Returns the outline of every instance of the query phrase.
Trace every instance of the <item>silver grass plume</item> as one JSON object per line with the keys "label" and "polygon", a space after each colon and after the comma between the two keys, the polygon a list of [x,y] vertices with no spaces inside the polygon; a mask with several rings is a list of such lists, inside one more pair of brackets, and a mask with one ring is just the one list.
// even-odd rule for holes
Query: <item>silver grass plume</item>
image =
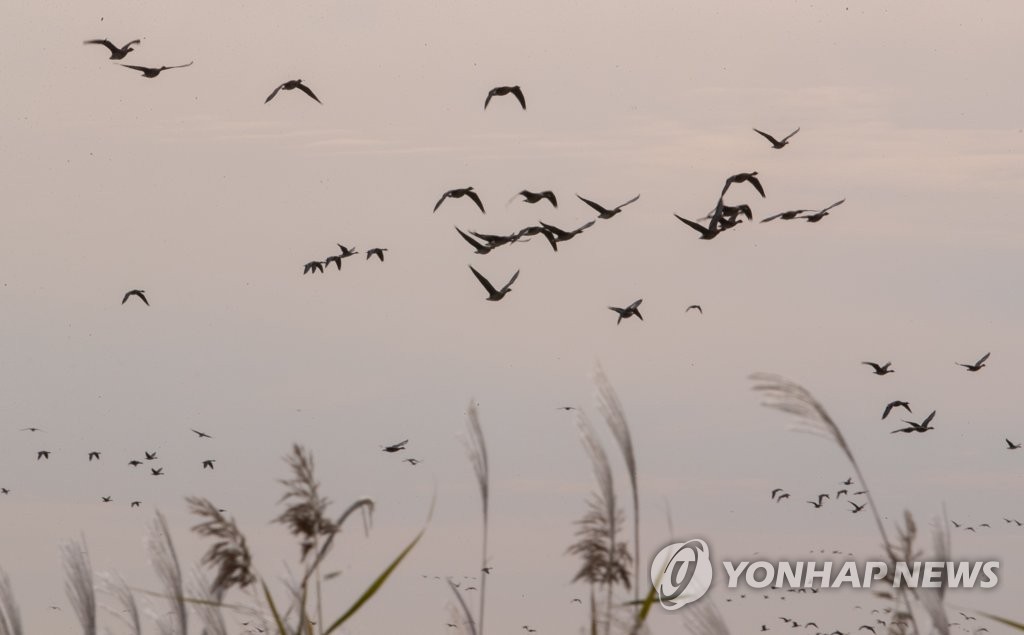
{"label": "silver grass plume", "polygon": [[217,539],[202,558],[202,563],[216,569],[216,575],[209,590],[218,601],[233,585],[243,590],[257,580],[252,570],[252,557],[245,538],[233,519],[228,518],[209,500],[198,497],[186,497],[191,513],[203,520],[191,529],[200,536],[212,537]]}
{"label": "silver grass plume", "polygon": [[319,494],[319,484],[314,475],[314,463],[312,453],[297,444],[293,446],[292,453],[284,458],[292,469],[293,477],[279,481],[286,487],[286,492],[278,502],[287,503],[287,507],[274,521],[287,525],[291,533],[300,539],[301,555],[303,561],[318,544],[320,536],[332,533],[334,526],[326,516],[326,511],[330,501]]}
{"label": "silver grass plume", "polygon": [[158,511],[147,542],[151,563],[163,587],[165,595],[170,603],[171,625],[165,620],[158,621],[158,629],[165,635],[187,635],[188,631],[187,609],[182,572],[165,517]]}
{"label": "silver grass plume", "polygon": [[84,539],[80,545],[72,541],[60,546],[66,576],[65,585],[65,592],[80,624],[84,635],[97,635],[97,609],[93,573]]}
{"label": "silver grass plume", "polygon": [[[471,463],[477,480],[481,495],[483,523],[483,534],[481,564],[481,570],[487,567],[487,555],[489,516],[489,466],[486,446],[476,407],[471,401],[468,410],[466,447],[468,457]],[[487,575],[482,570],[480,585],[480,595],[478,619],[473,629],[473,633],[483,633]]]}
{"label": "silver grass plume", "polygon": [[202,626],[203,635],[227,635],[227,630],[223,614],[221,610],[220,600],[213,587],[200,570],[196,570],[193,575],[192,593],[194,609]]}
{"label": "silver grass plume", "polygon": [[0,635],[24,635],[18,606],[16,602],[10,582],[6,573],[0,568]]}
{"label": "silver grass plume", "polygon": [[120,606],[119,610],[105,607],[109,613],[126,624],[132,635],[142,635],[141,614],[133,592],[123,578],[116,574],[100,577],[103,583],[101,589],[115,598]]}

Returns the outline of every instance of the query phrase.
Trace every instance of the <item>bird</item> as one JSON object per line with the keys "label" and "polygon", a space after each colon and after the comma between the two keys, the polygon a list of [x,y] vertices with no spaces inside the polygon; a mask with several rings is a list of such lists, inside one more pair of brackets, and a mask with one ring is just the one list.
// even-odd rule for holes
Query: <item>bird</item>
{"label": "bird", "polygon": [[887,404],[884,410],[881,418],[884,420],[890,413],[893,408],[897,407],[901,407],[905,409],[912,414],[912,410],[911,410],[908,402],[896,400],[891,402]]}
{"label": "bird", "polygon": [[21,428],[20,431],[27,431],[32,432],[45,431],[41,429],[36,427],[27,427],[25,428]]}
{"label": "bird", "polygon": [[771,499],[774,500],[775,498],[779,493],[784,491],[783,488],[777,488],[771,491]]}
{"label": "bird", "polygon": [[848,501],[853,508],[850,513],[857,513],[863,510],[867,503],[862,503],[864,504],[858,505],[852,501]]}
{"label": "bird", "polygon": [[109,59],[114,60],[121,60],[134,50],[131,46],[140,44],[142,40],[136,39],[131,41],[121,47],[117,47],[107,39],[94,39],[92,40],[85,40],[82,44],[99,44],[105,46],[110,51],[110,55]]}
{"label": "bird", "polygon": [[208,459],[202,461],[202,468],[205,469],[209,469],[213,470],[214,469],[214,465],[215,459]]}
{"label": "bird", "polygon": [[1015,444],[1013,443],[1007,438],[1005,440],[1007,444],[1009,450],[1020,449],[1023,445],[1019,442]]}
{"label": "bird", "polygon": [[887,362],[886,364],[882,365],[872,362],[868,362],[866,361],[861,364],[870,366],[873,368],[876,375],[885,375],[889,373],[896,372],[890,368],[892,362]]}
{"label": "bird", "polygon": [[414,458],[410,457],[410,458],[403,459],[403,462],[407,462],[408,463],[412,466],[414,466],[421,462],[419,459]]}
{"label": "bird", "polygon": [[987,365],[984,363],[989,357],[991,353],[986,353],[985,355],[981,357],[978,361],[973,364],[969,364],[957,363],[955,364],[966,368],[970,372],[976,372]]}
{"label": "bird", "polygon": [[854,482],[852,477],[849,477],[848,479],[842,482],[843,485],[847,485],[848,486],[853,484],[853,482]]}
{"label": "bird", "polygon": [[725,193],[733,183],[738,183],[749,182],[758,192],[763,198],[766,196],[762,185],[757,177],[758,172],[754,171],[755,172],[743,173],[738,173],[727,178],[721,194],[724,198]]}
{"label": "bird", "polygon": [[501,301],[511,289],[512,284],[515,282],[520,272],[517,270],[506,284],[499,290],[498,290],[483,276],[471,266],[469,266],[472,272],[483,287],[489,292],[488,301]]}
{"label": "bird", "polygon": [[773,149],[781,149],[790,143],[787,141],[801,130],[798,128],[782,139],[778,140],[771,135],[755,128],[753,130],[769,141],[772,145]]}
{"label": "bird", "polygon": [[490,244],[485,245],[476,240],[472,237],[468,235],[456,226],[455,228],[459,235],[469,244],[474,247],[476,254],[485,255],[491,252],[494,247]]}
{"label": "bird", "polygon": [[822,507],[822,503],[821,502],[811,501],[806,501],[810,504],[813,505],[815,509],[818,509]]}
{"label": "bird", "polygon": [[485,100],[484,109],[486,109],[492,97],[499,96],[504,96],[510,94],[514,95],[519,102],[523,110],[526,110],[526,105],[525,98],[521,89],[518,85],[513,86],[502,86],[493,88],[489,91]]}
{"label": "bird", "polygon": [[406,444],[408,443],[408,439],[407,439],[400,442],[384,447],[382,451],[389,453],[394,453],[406,449]]}
{"label": "bird", "polygon": [[383,248],[375,247],[367,250],[366,255],[366,259],[369,260],[373,256],[377,256],[382,263],[384,260],[384,252],[389,250],[387,248]]}
{"label": "bird", "polygon": [[635,315],[643,322],[643,317],[638,308],[642,302],[642,298],[635,301],[625,308],[613,307],[607,307],[618,314],[617,325],[624,319],[631,317]]}
{"label": "bird", "polygon": [[336,243],[342,253],[338,256],[341,258],[346,258],[360,253],[353,248],[346,247],[338,243]]}
{"label": "bird", "polygon": [[203,438],[212,439],[212,436],[208,434],[194,429],[190,429],[191,431],[197,435],[199,439]]}
{"label": "bird", "polygon": [[783,499],[790,498],[790,494],[788,493],[781,493],[775,500],[777,503],[782,501]]}
{"label": "bird", "polygon": [[134,289],[125,293],[122,300],[122,305],[126,303],[131,296],[136,296],[144,302],[149,307],[149,302],[145,295],[145,290]]}
{"label": "bird", "polygon": [[155,460],[157,457],[157,452],[144,452],[145,458],[147,460]]}
{"label": "bird", "polygon": [[689,312],[690,310],[695,309],[702,315],[703,313],[702,307],[699,305],[696,304],[688,306],[684,312]]}
{"label": "bird", "polygon": [[97,460],[101,459],[100,458],[100,452],[96,451],[90,451],[88,454],[88,461]]}
{"label": "bird", "polygon": [[933,410],[921,423],[917,423],[906,420],[902,420],[906,423],[910,424],[910,427],[895,430],[891,433],[904,432],[902,433],[920,432],[924,432],[935,429],[929,426],[936,413],[937,412]]}
{"label": "bird", "polygon": [[43,450],[37,452],[37,461],[41,459],[46,459],[48,460],[50,456],[50,451]]}
{"label": "bird", "polygon": [[265,104],[272,100],[277,95],[280,90],[288,90],[299,89],[317,102],[322,104],[322,103],[309,87],[304,84],[302,79],[296,79],[287,81],[279,85],[273,91],[265,100]]}
{"label": "bird", "polygon": [[319,272],[324,274],[324,262],[318,261],[312,261],[305,264],[303,270],[303,275],[311,272],[314,273]]}
{"label": "bird", "polygon": [[827,494],[819,494],[817,501],[819,505],[823,504],[823,500],[825,499],[829,499],[831,497]]}
{"label": "bird", "polygon": [[846,199],[842,199],[814,213],[802,217],[805,221],[813,223],[818,222],[828,215],[830,210],[844,203]]}
{"label": "bird", "polygon": [[157,68],[120,64],[130,69],[138,71],[142,73],[145,78],[155,78],[162,72],[165,70],[180,68],[191,66],[194,63],[190,61],[188,64],[172,66],[164,66]]}
{"label": "bird", "polygon": [[716,226],[716,222],[713,218],[707,229],[698,223],[682,217],[677,214],[673,214],[676,218],[691,228],[701,234],[700,239],[705,240],[710,240],[714,238],[724,230]]}
{"label": "bird", "polygon": [[130,507],[135,508],[140,507],[141,503],[141,501],[131,501],[130,503]]}
{"label": "bird", "polygon": [[558,227],[542,222],[539,223],[543,233],[548,240],[554,250],[557,251],[557,243],[568,241],[581,233],[595,224],[597,220],[592,220],[574,230],[568,231],[560,229]]}
{"label": "bird", "polygon": [[128,464],[132,467],[136,467],[142,464],[142,462],[134,459],[128,462]]}
{"label": "bird", "polygon": [[784,220],[791,220],[798,217],[801,214],[807,212],[813,212],[816,210],[804,209],[799,209],[797,210],[791,210],[772,215],[761,220],[760,222],[763,223],[769,222],[775,219],[780,218]]}
{"label": "bird", "polygon": [[112,497],[108,496],[101,496],[102,502],[107,503],[112,502]]}
{"label": "bird", "polygon": [[557,200],[555,195],[552,191],[548,190],[540,192],[532,192],[528,190],[522,190],[513,197],[513,201],[516,196],[522,196],[525,203],[534,204],[542,200],[548,200],[554,208],[557,208]]}
{"label": "bird", "polygon": [[473,187],[460,188],[449,190],[444,193],[437,202],[433,209],[435,213],[444,201],[448,198],[460,198],[464,196],[468,197],[475,203],[482,213],[486,213],[479,195],[474,191]]}
{"label": "bird", "polygon": [[577,194],[578,198],[596,211],[598,212],[598,217],[604,219],[611,218],[621,212],[624,207],[638,200],[640,196],[638,195],[612,209],[607,209],[600,205]]}
{"label": "bird", "polygon": [[0,494],[7,495],[9,495],[10,491],[9,489],[4,487],[0,487]]}
{"label": "bird", "polygon": [[154,477],[155,476],[163,475],[163,468],[151,468],[151,473]]}

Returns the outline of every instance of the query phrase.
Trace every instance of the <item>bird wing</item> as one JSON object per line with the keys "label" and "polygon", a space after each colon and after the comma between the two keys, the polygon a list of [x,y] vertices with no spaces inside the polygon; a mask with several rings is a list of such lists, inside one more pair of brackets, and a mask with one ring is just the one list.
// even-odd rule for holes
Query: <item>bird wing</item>
{"label": "bird wing", "polygon": [[759,180],[755,175],[751,174],[748,178],[749,181],[755,188],[760,194],[762,198],[766,198],[765,192]]}
{"label": "bird wing", "polygon": [[437,210],[444,201],[444,200],[450,196],[450,191],[448,191],[443,194],[434,206],[433,211],[436,212]]}
{"label": "bird wing", "polygon": [[456,230],[463,239],[471,245],[478,250],[484,250],[485,246],[475,240],[470,236],[465,233],[457,227],[455,227]]}
{"label": "bird wing", "polygon": [[1009,449],[1014,449],[1014,444],[1007,438],[1005,440],[1007,444]]}
{"label": "bird wing", "polygon": [[132,46],[132,45],[141,44],[141,40],[140,39],[136,39],[127,43],[124,47],[125,48]]}
{"label": "bird wing", "polygon": [[310,97],[319,103],[323,104],[322,103],[310,88],[300,82],[297,86],[297,88],[305,93]]}
{"label": "bird wing", "polygon": [[191,61],[187,64],[172,66],[168,66],[160,70],[172,69],[190,67],[194,62],[195,61]]}
{"label": "bird wing", "polygon": [[604,208],[600,205],[581,196],[577,194],[577,197],[582,201],[601,214],[605,214],[611,211]]}
{"label": "bird wing", "polygon": [[135,294],[149,307],[149,303],[147,299],[144,294],[145,293],[139,292]]}
{"label": "bird wing", "polygon": [[490,294],[497,294],[497,291],[489,281],[470,265],[469,267],[477,279],[484,287],[488,292]]}
{"label": "bird wing", "polygon": [[697,231],[703,236],[708,234],[709,232],[707,229],[697,223],[684,218],[676,214],[673,214],[674,216],[688,226]]}
{"label": "bird wing", "polygon": [[519,86],[513,86],[511,89],[511,93],[516,97],[524,111],[527,109],[524,94]]}
{"label": "bird wing", "polygon": [[935,416],[936,412],[933,410],[924,420],[918,427],[922,428],[926,428]]}
{"label": "bird wing", "polygon": [[131,292],[127,292],[124,296],[122,302],[122,304],[126,303],[129,298],[132,294]]}
{"label": "bird wing", "polygon": [[511,286],[515,281],[517,279],[520,272],[521,271],[517,270],[506,284],[502,287],[502,292],[506,292]]}
{"label": "bird wing", "polygon": [[986,353],[985,355],[978,360],[975,364],[975,366],[979,366],[985,362],[989,357],[991,353]]}
{"label": "bird wing", "polygon": [[783,138],[781,142],[785,142],[796,134],[800,131],[799,127],[791,133],[785,137]]}
{"label": "bird wing", "polygon": [[574,235],[581,233],[595,224],[597,220],[591,220],[570,233]]}
{"label": "bird wing", "polygon": [[83,41],[83,44],[98,44],[103,45],[110,50],[111,54],[115,54],[121,51],[115,46],[107,39],[94,39],[90,40]]}
{"label": "bird wing", "polygon": [[480,198],[476,193],[470,189],[471,190],[466,191],[466,195],[476,204],[482,213],[486,213],[484,207]]}
{"label": "bird wing", "polygon": [[778,145],[780,142],[771,135],[755,128],[753,130],[762,136],[774,145]]}
{"label": "bird wing", "polygon": [[884,410],[882,417],[883,420],[887,417],[894,406],[896,404],[892,403],[888,403],[890,404],[887,404]]}
{"label": "bird wing", "polygon": [[494,95],[494,91],[493,89],[489,91],[485,101],[484,109],[486,110],[487,107],[491,99]]}
{"label": "bird wing", "polygon": [[273,91],[265,100],[265,104],[267,103],[275,97],[285,84],[280,84],[280,85],[276,87]]}
{"label": "bird wing", "polygon": [[615,209],[620,209],[634,202],[640,198],[640,197],[639,193],[638,195],[634,197],[628,201],[616,207],[618,208]]}
{"label": "bird wing", "polygon": [[124,64],[120,64],[124,67],[130,68],[130,69],[145,73],[146,72],[156,70],[148,67],[132,65]]}
{"label": "bird wing", "polygon": [[554,193],[550,191],[546,191],[541,195],[547,197],[556,209],[558,205],[556,197]]}
{"label": "bird wing", "polygon": [[866,362],[862,362],[862,364],[871,366],[873,368],[877,371],[881,371],[881,367],[876,363],[872,362],[868,362],[864,361]]}
{"label": "bird wing", "polygon": [[846,199],[842,199],[838,201],[819,211],[820,212],[817,213],[822,214],[844,203]]}
{"label": "bird wing", "polygon": [[635,311],[642,302],[643,301],[642,299],[638,299],[631,304],[627,307],[627,310],[633,310]]}

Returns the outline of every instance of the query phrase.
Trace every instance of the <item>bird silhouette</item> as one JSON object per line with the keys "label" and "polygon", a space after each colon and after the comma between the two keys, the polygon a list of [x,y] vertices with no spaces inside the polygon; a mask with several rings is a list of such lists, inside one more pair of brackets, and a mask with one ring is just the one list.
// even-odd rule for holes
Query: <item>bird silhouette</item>
{"label": "bird silhouette", "polygon": [[107,503],[112,502],[112,497],[108,496],[101,496],[102,502]]}
{"label": "bird silhouette", "polygon": [[135,508],[140,507],[141,503],[141,501],[131,501],[130,503],[130,507]]}
{"label": "bird silhouette", "polygon": [[970,372],[976,372],[982,368],[986,366],[985,362],[989,357],[991,353],[987,353],[978,360],[978,361],[973,364],[956,363],[956,364],[965,368]]}
{"label": "bird silhouette", "polygon": [[489,91],[485,100],[484,109],[486,109],[493,96],[504,96],[510,94],[514,95],[520,104],[523,110],[526,110],[526,104],[524,95],[521,89],[518,85],[513,86],[502,86],[493,88]]}
{"label": "bird silhouette", "polygon": [[407,439],[400,442],[384,447],[382,451],[389,453],[394,453],[405,449],[409,439]]}
{"label": "bird silhouette", "polygon": [[46,431],[36,427],[27,427],[25,428],[21,428],[20,431],[27,431],[31,432]]}
{"label": "bird silhouette", "polygon": [[912,410],[911,410],[908,402],[896,400],[891,402],[887,404],[884,410],[881,418],[884,420],[890,413],[892,409],[897,407],[901,407],[907,410],[907,412],[912,414]]}
{"label": "bird silhouette", "polygon": [[203,438],[212,439],[212,436],[208,434],[194,429],[190,429],[192,432],[196,434],[198,438],[202,439]]}
{"label": "bird silhouette", "polygon": [[540,221],[541,232],[547,239],[554,250],[557,251],[557,244],[563,242],[570,240],[595,224],[597,220],[592,220],[574,230],[569,231],[563,230],[555,226]]}
{"label": "bird silhouette", "polygon": [[790,498],[790,494],[788,493],[782,493],[775,499],[777,503],[782,501],[783,499]]}
{"label": "bird silhouette", "polygon": [[723,197],[732,184],[737,183],[749,182],[758,192],[763,198],[766,196],[762,185],[757,177],[758,172],[754,171],[755,172],[739,173],[731,176],[726,179],[721,195]]}
{"label": "bird silhouette", "polygon": [[879,375],[885,375],[894,372],[890,367],[892,362],[887,362],[886,364],[882,365],[872,362],[868,362],[866,361],[861,364],[871,366],[874,370],[874,374]]}
{"label": "bird silhouette", "polygon": [[1007,444],[1007,449],[1012,450],[1016,449],[1020,449],[1023,445],[1019,442],[1015,444],[1013,443],[1007,438],[1005,440]]}
{"label": "bird silhouette", "polygon": [[145,458],[147,460],[155,460],[157,457],[157,452],[144,452]]}
{"label": "bird silhouette", "polygon": [[154,476],[164,475],[163,470],[163,468],[151,468],[151,474]]}
{"label": "bird silhouette", "polygon": [[215,459],[208,459],[202,461],[202,468],[205,469],[209,469],[213,470],[214,469],[214,465]]}
{"label": "bird silhouette", "polygon": [[471,266],[469,266],[473,274],[489,294],[487,301],[499,301],[504,298],[511,289],[512,284],[515,282],[520,272],[517,270],[503,287],[498,291],[487,279]]}
{"label": "bird silhouette", "polygon": [[386,248],[380,248],[378,247],[367,250],[366,255],[366,259],[369,260],[373,256],[377,256],[382,263],[384,260],[384,252],[389,250]]}
{"label": "bird silhouette", "polygon": [[850,513],[857,513],[863,510],[867,503],[859,505],[852,501],[848,501],[853,508]]}
{"label": "bird silhouette", "polygon": [[125,304],[131,296],[135,296],[142,300],[149,307],[149,302],[145,295],[145,290],[134,289],[125,293],[122,300],[122,304]]}
{"label": "bird silhouette", "polygon": [[476,205],[482,213],[486,213],[484,207],[480,198],[474,190],[472,186],[468,187],[449,190],[444,193],[437,202],[433,209],[435,213],[444,201],[449,198],[460,198],[464,196],[470,198]]}
{"label": "bird silhouette", "polygon": [[637,317],[643,322],[643,317],[638,308],[642,302],[642,298],[635,301],[625,308],[613,307],[609,306],[608,308],[618,314],[617,325],[624,319],[629,318],[635,315]]}
{"label": "bird silhouette", "polygon": [[189,62],[188,64],[172,66],[163,66],[158,68],[121,64],[123,66],[127,68],[141,72],[144,77],[149,78],[154,78],[160,75],[165,70],[181,68],[191,66],[194,62]]}
{"label": "bird silhouette", "polygon": [[105,46],[110,52],[109,60],[120,60],[124,58],[135,49],[131,47],[141,43],[140,39],[133,40],[119,48],[107,39],[84,40],[83,44],[97,44]]}
{"label": "bird silhouette", "polygon": [[491,252],[494,247],[489,244],[486,245],[478,241],[464,232],[456,226],[455,228],[459,235],[469,244],[474,247],[476,254],[485,255]]}
{"label": "bird silhouette", "polygon": [[418,465],[421,461],[421,460],[414,458],[409,458],[403,459],[403,462],[407,462],[408,463],[412,466]]}
{"label": "bird silhouette", "polygon": [[815,223],[821,220],[828,215],[830,210],[844,203],[846,199],[842,199],[814,213],[801,217],[808,222]]}
{"label": "bird silhouette", "polygon": [[51,452],[49,451],[43,450],[37,452],[37,461],[41,459],[49,459]]}
{"label": "bird silhouette", "polygon": [[318,261],[312,261],[305,264],[303,270],[303,275],[310,273],[324,273],[324,262]]}
{"label": "bird silhouette", "polygon": [[624,207],[634,202],[640,198],[640,194],[627,201],[611,209],[608,209],[597,203],[587,199],[577,194],[578,198],[596,211],[598,212],[598,217],[602,219],[609,219],[621,212]]}
{"label": "bird silhouette", "polygon": [[784,491],[783,488],[777,488],[771,491],[771,499],[774,500],[776,496],[780,493]]}
{"label": "bird silhouette", "polygon": [[799,127],[791,133],[780,140],[778,140],[771,135],[755,128],[753,130],[766,139],[772,144],[773,149],[781,149],[789,144],[788,140],[800,131]]}
{"label": "bird silhouette", "polygon": [[910,424],[910,427],[895,430],[891,433],[896,433],[901,432],[905,433],[920,432],[925,432],[935,429],[929,425],[937,412],[933,410],[921,423],[917,423],[906,420],[903,419],[904,423]]}
{"label": "bird silhouette", "polygon": [[272,100],[281,90],[292,90],[297,89],[303,92],[318,103],[322,103],[309,87],[304,84],[302,79],[296,79],[287,81],[277,86],[265,100],[265,104]]}
{"label": "bird silhouette", "polygon": [[805,209],[800,209],[796,210],[791,210],[775,214],[763,219],[759,222],[764,223],[777,219],[790,220],[797,218],[801,213],[815,212],[815,210]]}
{"label": "bird silhouette", "polygon": [[519,196],[523,197],[524,202],[531,204],[534,204],[542,200],[548,200],[553,207],[557,208],[557,200],[555,195],[552,191],[548,190],[540,192],[532,192],[528,190],[522,190],[514,196],[512,200]]}
{"label": "bird silhouette", "polygon": [[97,460],[101,459],[100,458],[100,452],[98,451],[90,451],[88,454],[88,461]]}
{"label": "bird silhouette", "polygon": [[673,214],[676,218],[691,228],[700,233],[700,239],[705,240],[710,240],[714,238],[724,230],[719,228],[714,219],[712,221],[707,228],[694,221],[682,217],[677,214]]}
{"label": "bird silhouette", "polygon": [[688,306],[684,312],[689,312],[690,310],[695,309],[702,315],[703,313],[702,307],[699,305],[696,304]]}
{"label": "bird silhouette", "polygon": [[142,464],[142,462],[137,460],[132,459],[128,464],[133,467],[136,467]]}

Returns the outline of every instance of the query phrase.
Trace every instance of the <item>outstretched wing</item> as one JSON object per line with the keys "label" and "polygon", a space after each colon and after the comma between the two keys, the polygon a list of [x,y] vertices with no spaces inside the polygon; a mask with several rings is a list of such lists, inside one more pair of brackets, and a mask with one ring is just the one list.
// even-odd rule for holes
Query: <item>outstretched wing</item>
{"label": "outstretched wing", "polygon": [[819,211],[819,214],[822,214],[844,203],[846,199],[842,199],[838,201]]}
{"label": "outstretched wing", "polygon": [[975,366],[979,366],[985,362],[989,357],[991,353],[986,353],[985,355],[978,360],[975,364]]}
{"label": "outstretched wing", "polygon": [[577,197],[582,201],[598,212],[600,214],[605,214],[611,211],[604,208],[600,205],[577,194]]}
{"label": "outstretched wing", "polygon": [[183,68],[191,66],[194,62],[195,61],[191,61],[187,64],[166,67],[162,70],[170,69]]}
{"label": "outstretched wing", "polygon": [[676,218],[682,222],[696,231],[697,231],[703,236],[708,234],[708,230],[699,224],[682,217],[677,214],[673,214]]}
{"label": "outstretched wing", "polygon": [[513,86],[511,89],[511,93],[516,97],[520,104],[523,110],[527,109],[524,94],[519,86]]}
{"label": "outstretched wing", "polygon": [[787,141],[801,130],[800,129],[799,127],[791,133],[785,137],[783,138],[781,142],[783,143]]}
{"label": "outstretched wing", "polygon": [[755,175],[751,174],[748,178],[749,181],[755,188],[764,199],[766,196],[765,192],[759,180]]}
{"label": "outstretched wing", "polygon": [[772,135],[768,134],[755,128],[753,130],[766,139],[774,146],[779,144],[779,141],[775,139]]}
{"label": "outstretched wing", "polygon": [[507,291],[516,280],[520,272],[521,271],[517,270],[506,284],[503,286],[502,291],[503,292]]}
{"label": "outstretched wing", "polygon": [[498,292],[489,281],[470,265],[469,267],[474,275],[483,287],[487,290],[489,294],[495,294]]}
{"label": "outstretched wing", "polygon": [[305,93],[310,97],[319,103],[323,104],[322,103],[313,92],[312,90],[305,85],[301,83],[297,84],[297,88]]}
{"label": "outstretched wing", "polygon": [[276,87],[273,91],[265,100],[265,104],[267,103],[275,97],[284,85],[285,84],[280,84],[280,85]]}
{"label": "outstretched wing", "polygon": [[438,211],[437,210],[444,201],[445,199],[449,197],[450,193],[451,192],[445,192],[439,199],[435,205],[433,209],[434,212]]}
{"label": "outstretched wing", "polygon": [[494,95],[494,90],[492,89],[493,90],[489,91],[485,101],[484,109],[486,110],[487,107],[491,99]]}
{"label": "outstretched wing", "polygon": [[617,209],[620,209],[634,202],[640,198],[640,197],[639,193],[638,195],[634,197],[628,201],[618,206]]}
{"label": "outstretched wing", "polygon": [[627,307],[627,310],[633,310],[635,311],[642,302],[643,301],[642,299],[638,299],[632,303]]}
{"label": "outstretched wing", "polygon": [[482,244],[475,240],[470,236],[465,233],[457,227],[455,227],[456,230],[462,238],[476,249],[479,250],[483,250],[486,248]]}
{"label": "outstretched wing", "polygon": [[135,294],[148,306],[149,306],[149,304],[148,300],[144,294],[140,292],[140,293]]}
{"label": "outstretched wing", "polygon": [[[109,40],[105,39],[95,39],[83,41],[83,44],[99,44],[104,46],[110,50],[111,54],[116,54],[120,52],[118,48],[113,45]],[[130,46],[133,43],[129,43]],[[138,41],[132,42],[137,43]]]}
{"label": "outstretched wing", "polygon": [[480,198],[473,190],[466,191],[466,195],[475,203],[482,213],[486,213],[484,207]]}
{"label": "outstretched wing", "polygon": [[132,65],[124,64],[120,64],[124,67],[141,72],[145,73],[157,69],[152,69],[147,67],[141,66]]}

